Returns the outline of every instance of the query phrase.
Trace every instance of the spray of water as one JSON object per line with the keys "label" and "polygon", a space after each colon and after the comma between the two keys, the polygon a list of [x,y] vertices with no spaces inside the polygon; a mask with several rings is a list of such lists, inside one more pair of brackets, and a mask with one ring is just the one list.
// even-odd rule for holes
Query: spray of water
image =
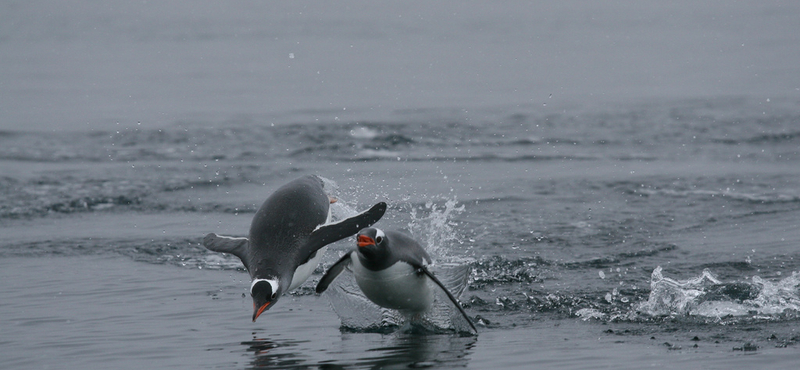
{"label": "spray of water", "polygon": [[709,270],[704,270],[700,276],[684,280],[677,280],[663,276],[661,267],[657,267],[653,272],[651,278],[651,292],[647,300],[637,305],[635,310],[641,314],[652,316],[692,316],[720,320],[727,317],[750,317],[758,319],[769,319],[789,313],[797,314],[800,310],[800,273],[795,272],[790,276],[776,282],[771,282],[754,275],[751,282],[724,282],[715,277]]}
{"label": "spray of water", "polygon": [[428,252],[435,261],[450,262],[460,262],[452,251],[463,244],[461,236],[456,229],[458,225],[452,218],[466,210],[464,205],[459,206],[456,199],[446,199],[443,205],[438,205],[431,201],[426,202],[424,206],[417,208],[412,207],[410,214],[411,219],[408,224],[408,230],[421,244]]}

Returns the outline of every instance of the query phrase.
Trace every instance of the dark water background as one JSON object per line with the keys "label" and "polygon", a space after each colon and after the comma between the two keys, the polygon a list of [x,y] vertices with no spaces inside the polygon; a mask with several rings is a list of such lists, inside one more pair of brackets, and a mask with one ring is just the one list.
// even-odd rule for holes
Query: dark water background
{"label": "dark water background", "polygon": [[[795,368],[800,354],[800,125],[800,7],[791,2],[534,2],[260,3],[163,3],[113,2],[6,2],[0,5],[0,303],[0,364],[4,368],[460,368]],[[391,204],[381,227],[410,229],[440,260],[467,263],[474,270],[461,300],[480,328],[477,338],[445,333],[377,333],[343,329],[326,296],[316,297],[311,288],[321,272],[253,324],[246,275],[235,259],[206,251],[199,243],[206,232],[243,235],[259,203],[282,183],[312,172],[336,181],[341,202],[360,210],[381,199]],[[353,242],[334,243],[323,264],[328,267]]]}

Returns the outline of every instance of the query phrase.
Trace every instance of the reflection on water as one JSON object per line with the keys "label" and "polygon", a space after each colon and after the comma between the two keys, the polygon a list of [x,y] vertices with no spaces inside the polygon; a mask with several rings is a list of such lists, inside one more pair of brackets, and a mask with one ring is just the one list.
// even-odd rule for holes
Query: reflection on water
{"label": "reflection on water", "polygon": [[[309,366],[301,354],[302,350],[299,345],[308,341],[295,341],[289,340],[275,341],[265,338],[258,338],[257,333],[253,333],[253,339],[250,341],[245,341],[240,344],[247,346],[246,352],[252,352],[254,356],[253,360],[250,364],[250,368],[259,369],[306,368]],[[300,350],[293,350],[285,351],[290,348],[300,348]]]}
{"label": "reflection on water", "polygon": [[434,367],[445,364],[449,367],[466,367],[468,363],[468,356],[477,339],[471,336],[441,335],[422,335],[414,333],[397,333],[396,335],[386,336],[386,340],[378,343],[378,346],[368,350],[366,356],[356,363],[365,367],[377,369]]}
{"label": "reflection on water", "polygon": [[379,369],[421,368],[445,366],[449,368],[460,367],[467,367],[470,355],[477,340],[475,336],[460,336],[453,334],[425,334],[413,329],[397,331],[391,334],[342,332],[340,338],[322,338],[331,340],[313,341],[281,340],[258,337],[257,333],[253,333],[253,339],[241,343],[253,357],[247,368],[256,369],[327,369],[350,368]]}

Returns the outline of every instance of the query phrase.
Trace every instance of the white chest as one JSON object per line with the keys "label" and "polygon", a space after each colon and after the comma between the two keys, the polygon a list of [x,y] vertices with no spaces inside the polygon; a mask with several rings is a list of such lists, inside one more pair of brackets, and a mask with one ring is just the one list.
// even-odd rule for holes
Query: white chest
{"label": "white chest", "polygon": [[433,284],[426,275],[417,273],[413,267],[407,263],[399,262],[386,269],[379,271],[373,271],[366,268],[360,263],[357,252],[352,252],[351,257],[353,273],[357,283],[367,298],[382,307],[413,312],[423,312],[431,306],[434,296]]}
{"label": "white chest", "polygon": [[[284,290],[287,292],[298,287],[304,283],[311,275],[319,264],[328,247],[326,246],[317,251],[316,256],[312,258],[307,262],[297,267],[293,275],[292,281],[288,289]],[[332,217],[330,207],[325,224],[330,223]]]}
{"label": "white chest", "polygon": [[291,290],[296,288],[303,284],[312,274],[320,262],[328,247],[327,246],[318,250],[316,256],[304,264],[298,266],[293,275],[292,281],[289,287],[285,292],[291,291]]}

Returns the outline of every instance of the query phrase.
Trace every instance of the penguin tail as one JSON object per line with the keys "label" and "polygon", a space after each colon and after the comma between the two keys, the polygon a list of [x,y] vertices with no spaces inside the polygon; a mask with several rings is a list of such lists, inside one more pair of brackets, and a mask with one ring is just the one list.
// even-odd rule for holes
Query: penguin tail
{"label": "penguin tail", "polygon": [[210,233],[204,237],[203,244],[206,248],[212,251],[231,254],[237,256],[243,263],[245,267],[249,269],[246,259],[246,251],[250,241],[245,237],[235,237],[221,236],[214,233]]}

